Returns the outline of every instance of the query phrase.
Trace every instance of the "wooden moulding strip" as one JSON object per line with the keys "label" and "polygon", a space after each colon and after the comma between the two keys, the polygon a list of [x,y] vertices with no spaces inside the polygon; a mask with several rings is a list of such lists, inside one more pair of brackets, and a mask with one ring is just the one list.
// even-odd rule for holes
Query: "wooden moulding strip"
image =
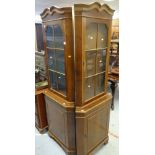
{"label": "wooden moulding strip", "polygon": [[101,5],[99,2],[93,2],[95,3],[87,4],[75,4],[75,11],[87,11],[94,10],[94,9],[98,11],[99,12],[106,11],[108,14],[113,15],[114,11],[115,10],[113,10],[106,4]]}
{"label": "wooden moulding strip", "polygon": [[81,17],[90,18],[102,20],[112,20],[112,16],[111,18],[104,18],[93,16],[80,15],[76,15],[76,17]]}
{"label": "wooden moulding strip", "polygon": [[100,106],[107,103],[108,101],[109,103],[112,98],[112,95],[110,94],[109,94],[105,95],[105,96],[98,99],[94,101],[93,101],[90,103],[81,107],[76,107],[76,114],[81,114],[85,115],[87,113],[91,112],[93,107],[93,109],[96,109]]}
{"label": "wooden moulding strip", "polygon": [[74,102],[69,102],[66,100],[56,95],[47,89],[42,93],[50,99],[54,101],[61,106],[66,109],[74,109]]}
{"label": "wooden moulding strip", "polygon": [[71,17],[62,17],[64,18],[59,18],[55,19],[42,21],[44,23],[50,22],[63,20],[67,19],[71,19]]}
{"label": "wooden moulding strip", "polygon": [[63,14],[67,13],[71,13],[72,10],[71,7],[66,7],[60,8],[53,6],[52,7],[44,9],[44,10],[40,15],[43,20],[46,16],[51,15],[51,16],[55,14],[65,15]]}
{"label": "wooden moulding strip", "polygon": [[38,94],[45,93],[43,92],[47,89],[43,89],[39,90],[35,89],[35,95],[40,95]]}

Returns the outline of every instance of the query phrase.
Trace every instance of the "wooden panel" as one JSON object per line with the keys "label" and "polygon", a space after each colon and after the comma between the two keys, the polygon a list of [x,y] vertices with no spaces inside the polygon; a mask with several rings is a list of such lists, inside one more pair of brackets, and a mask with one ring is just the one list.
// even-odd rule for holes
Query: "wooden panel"
{"label": "wooden panel", "polygon": [[[47,113],[48,124],[49,126],[49,133],[62,147],[67,153],[70,152],[75,153],[75,119],[74,110],[74,106],[70,106],[70,108],[69,109],[66,103],[65,105],[66,101],[61,105],[61,103],[56,102],[52,95],[50,96],[49,94],[47,97],[47,93],[45,93],[45,97]],[[57,102],[59,100],[58,98]],[[52,94],[51,92],[50,94]]]}
{"label": "wooden panel", "polygon": [[50,131],[55,135],[56,135],[58,139],[60,139],[63,143],[67,142],[65,140],[65,118],[66,120],[63,110],[57,106],[56,102],[49,100],[46,96],[45,100],[46,98],[46,107],[48,112],[47,115],[48,113],[47,119],[48,117],[49,131]]}
{"label": "wooden panel", "polygon": [[70,19],[66,19],[65,22],[65,31],[66,43],[65,50],[66,52],[65,57],[66,67],[65,65],[66,71],[66,75],[67,91],[67,100],[70,101],[75,101],[75,91],[74,74],[74,54],[73,43],[74,45],[73,37],[72,20]]}
{"label": "wooden panel", "polygon": [[108,124],[107,120],[108,121],[107,117],[109,114],[109,109],[107,107],[103,107],[103,108],[97,111],[89,117],[87,121],[88,121],[87,123],[88,137],[87,141],[88,145],[88,152],[92,150],[94,147],[95,146],[101,142],[101,141],[107,137],[108,131]]}
{"label": "wooden panel", "polygon": [[38,118],[38,122],[37,125],[38,123],[38,128],[43,129],[48,126],[47,122],[46,109],[45,104],[44,95],[43,92],[42,94],[43,90],[41,91],[36,91],[35,100],[35,112],[38,116],[37,120]]}
{"label": "wooden panel", "polygon": [[107,143],[108,139],[109,118],[110,114],[110,106],[112,97],[110,94],[106,94],[103,100],[97,100],[93,102],[95,103],[90,103],[82,107],[78,108],[76,108],[76,135],[77,155],[87,155],[90,153],[94,152],[97,148],[99,146],[105,143]]}
{"label": "wooden panel", "polygon": [[75,66],[76,86],[76,92],[77,92],[75,100],[77,105],[82,105],[83,98],[82,97],[83,92],[82,83],[82,70],[83,66],[82,68],[83,63],[82,52],[83,47],[82,40],[83,42],[82,33],[82,18],[80,17],[76,17],[75,20],[75,43],[76,41],[75,48],[75,62],[76,60],[75,65],[77,66]]}

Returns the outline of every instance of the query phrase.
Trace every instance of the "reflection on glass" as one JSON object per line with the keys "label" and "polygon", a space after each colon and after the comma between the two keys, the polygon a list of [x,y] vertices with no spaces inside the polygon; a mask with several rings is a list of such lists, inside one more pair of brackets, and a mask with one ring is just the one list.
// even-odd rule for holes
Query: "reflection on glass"
{"label": "reflection on glass", "polygon": [[96,95],[103,92],[104,90],[104,86],[105,74],[100,74],[96,76]]}
{"label": "reflection on glass", "polygon": [[94,95],[94,77],[89,77],[91,78],[85,78],[85,100],[86,100],[93,97]]}
{"label": "reflection on glass", "polygon": [[86,25],[86,46],[85,44],[86,48],[85,46],[86,51],[88,49],[96,49],[96,45],[97,31],[97,24],[95,23],[90,23]]}
{"label": "reflection on glass", "polygon": [[58,84],[58,91],[63,94],[66,95],[66,89],[65,76],[61,75],[62,74],[57,74]]}
{"label": "reflection on glass", "polygon": [[56,69],[58,72],[65,73],[64,68],[64,51],[62,51],[56,50],[55,54],[56,58]]}
{"label": "reflection on glass", "polygon": [[55,54],[54,50],[48,50],[48,63],[49,69],[55,70]]}
{"label": "reflection on glass", "polygon": [[50,77],[50,84],[53,89],[57,90],[57,76],[55,72],[49,71]]}
{"label": "reflection on glass", "polygon": [[99,73],[105,71],[106,57],[106,50],[99,50],[97,54],[97,73]]}
{"label": "reflection on glass", "polygon": [[54,25],[54,38],[55,48],[64,48],[64,37],[63,32],[60,26],[58,25]]}
{"label": "reflection on glass", "polygon": [[59,92],[65,95],[66,95],[66,89],[65,76],[55,72],[51,71],[48,72],[50,72],[50,76],[51,88],[54,89]]}
{"label": "reflection on glass", "polygon": [[108,38],[107,32],[107,28],[105,24],[98,24],[98,45],[97,43],[98,47],[96,48],[103,48],[107,47],[107,36]]}
{"label": "reflection on glass", "polygon": [[87,59],[86,60],[86,76],[92,75],[95,74],[95,69],[96,55],[96,51],[87,51],[86,54]]}
{"label": "reflection on glass", "polygon": [[54,37],[53,30],[52,26],[47,26],[46,36],[46,40],[47,46],[48,47],[54,48]]}
{"label": "reflection on glass", "polygon": [[106,24],[100,23],[91,23],[87,22],[86,27],[86,38],[85,55],[86,66],[85,69],[85,88],[84,92],[85,94],[85,100],[89,99],[100,93],[103,93],[104,91],[105,72],[106,66],[106,56],[107,46],[108,30]]}
{"label": "reflection on glass", "polygon": [[[61,26],[57,24],[57,25],[48,26],[47,29],[46,34],[47,44],[48,54],[48,62],[50,81],[51,88],[65,95],[66,95],[66,84],[64,62],[64,45],[66,44],[64,40],[64,37],[63,32]],[[53,49],[50,49],[51,48]]]}

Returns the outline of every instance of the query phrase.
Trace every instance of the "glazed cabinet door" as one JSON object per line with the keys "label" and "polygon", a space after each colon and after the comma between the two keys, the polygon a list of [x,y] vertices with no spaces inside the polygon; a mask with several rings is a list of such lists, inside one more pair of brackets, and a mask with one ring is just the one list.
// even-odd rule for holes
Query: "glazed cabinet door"
{"label": "glazed cabinet door", "polygon": [[58,21],[60,22],[52,22],[52,24],[50,24],[46,25],[46,46],[47,56],[48,76],[49,81],[50,89],[55,91],[64,96],[66,96],[66,81],[65,62],[65,41],[63,21]]}
{"label": "glazed cabinet door", "polygon": [[74,54],[73,35],[72,24],[72,20],[73,19],[69,18],[68,19],[53,21],[45,23],[44,24],[44,41],[46,52],[46,64],[48,72],[48,77],[49,87],[52,92],[69,101],[74,101]]}
{"label": "glazed cabinet door", "polygon": [[83,77],[84,84],[84,88],[83,86],[84,92],[84,101],[90,100],[92,98],[100,94],[103,94],[105,91],[105,80],[107,52],[108,43],[107,45],[108,37],[108,29],[106,24],[102,22],[98,22],[94,20],[88,20],[86,19],[85,33],[84,40],[85,42],[83,54],[84,60],[83,60],[85,64],[84,67],[84,79]]}

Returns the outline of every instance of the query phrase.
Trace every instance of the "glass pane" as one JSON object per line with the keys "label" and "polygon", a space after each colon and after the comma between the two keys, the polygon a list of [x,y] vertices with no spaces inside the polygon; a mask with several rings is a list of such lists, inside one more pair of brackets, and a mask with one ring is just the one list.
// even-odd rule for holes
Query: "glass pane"
{"label": "glass pane", "polygon": [[85,100],[86,100],[93,97],[94,95],[94,77],[89,77],[91,78],[85,78]]}
{"label": "glass pane", "polygon": [[86,50],[91,49],[96,49],[96,45],[97,31],[97,24],[95,23],[90,23],[86,25],[86,43],[85,48]]}
{"label": "glass pane", "polygon": [[99,50],[97,54],[97,73],[99,73],[105,71],[106,61],[106,50]]}
{"label": "glass pane", "polygon": [[64,51],[56,50],[55,55],[56,53],[56,69],[58,72],[65,73],[64,68]]}
{"label": "glass pane", "polygon": [[55,54],[54,50],[48,50],[48,63],[49,69],[55,70]]}
{"label": "glass pane", "polygon": [[58,91],[63,94],[66,95],[66,89],[65,76],[61,75],[62,74],[57,74],[58,82]]}
{"label": "glass pane", "polygon": [[49,71],[50,75],[50,78],[51,88],[56,90],[57,91],[65,95],[66,95],[66,84],[65,80],[66,80],[64,75],[62,75],[58,73],[52,72],[54,71]]}
{"label": "glass pane", "polygon": [[98,48],[103,48],[107,47],[107,40],[108,36],[107,32],[107,28],[105,24],[98,24]]}
{"label": "glass pane", "polygon": [[46,36],[46,40],[47,46],[48,47],[54,48],[54,39],[53,30],[52,26],[47,26]]}
{"label": "glass pane", "polygon": [[56,73],[55,73],[51,71],[49,71],[50,77],[50,82],[51,88],[57,90],[57,77]]}
{"label": "glass pane", "polygon": [[96,78],[96,95],[100,93],[104,92],[104,84],[105,78],[105,74],[99,74],[101,75],[97,75]]}
{"label": "glass pane", "polygon": [[54,25],[54,36],[55,48],[64,48],[64,35],[62,30],[60,26],[58,25]]}
{"label": "glass pane", "polygon": [[96,55],[96,51],[87,51],[86,54],[86,69],[85,76],[87,76],[95,74],[95,69]]}

